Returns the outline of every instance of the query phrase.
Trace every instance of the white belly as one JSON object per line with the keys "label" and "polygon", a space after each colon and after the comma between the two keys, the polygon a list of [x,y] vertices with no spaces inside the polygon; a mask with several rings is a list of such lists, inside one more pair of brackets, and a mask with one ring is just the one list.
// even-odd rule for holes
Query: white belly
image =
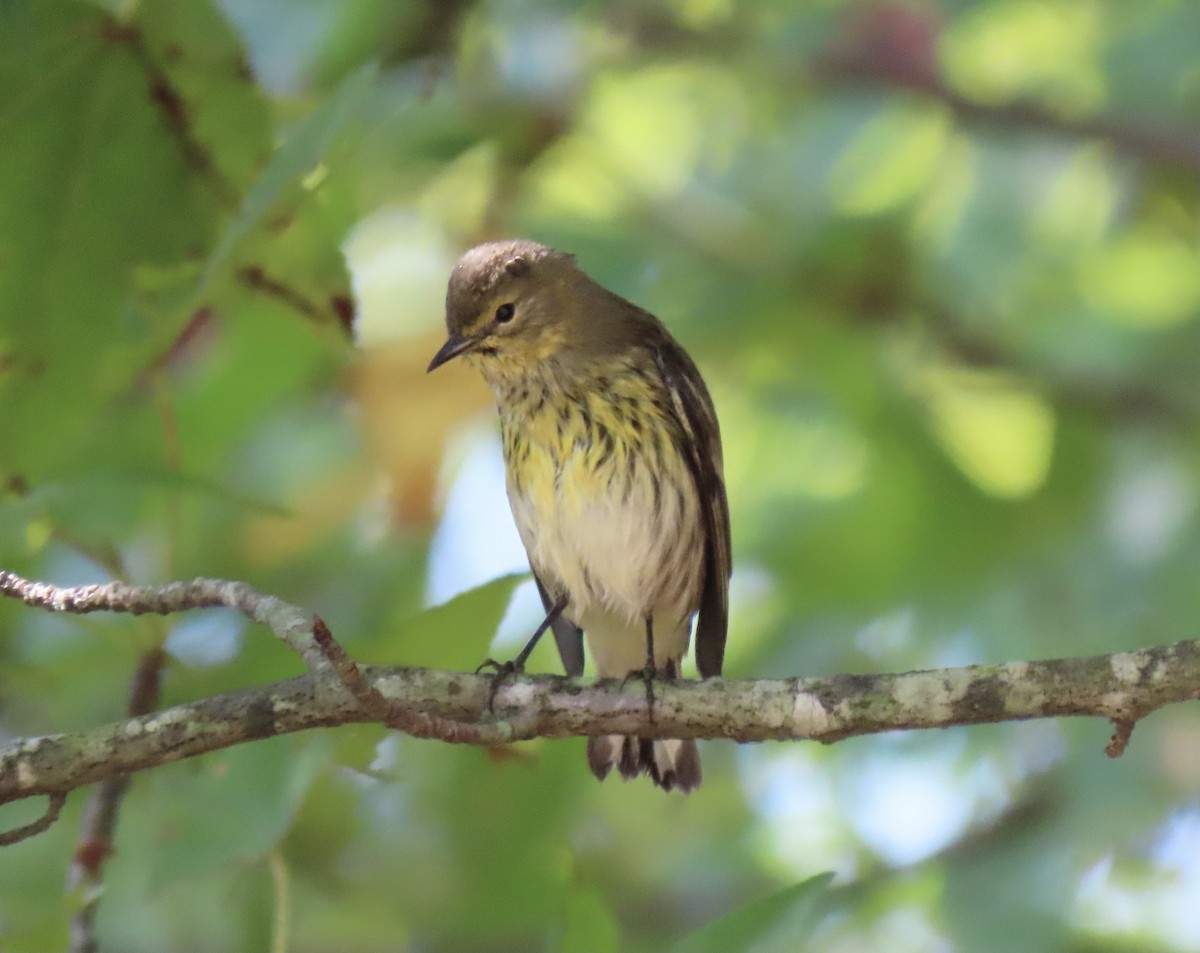
{"label": "white belly", "polygon": [[584,629],[599,672],[620,675],[646,664],[646,616],[654,618],[655,656],[661,665],[686,653],[691,617],[698,607],[704,560],[698,505],[690,486],[681,489],[661,484],[656,497],[654,485],[642,468],[634,467],[631,480],[621,480],[617,492],[597,478],[581,454],[567,458],[557,481],[551,467],[518,489],[509,481],[509,495],[516,523],[533,567],[551,590],[569,595],[568,615]]}

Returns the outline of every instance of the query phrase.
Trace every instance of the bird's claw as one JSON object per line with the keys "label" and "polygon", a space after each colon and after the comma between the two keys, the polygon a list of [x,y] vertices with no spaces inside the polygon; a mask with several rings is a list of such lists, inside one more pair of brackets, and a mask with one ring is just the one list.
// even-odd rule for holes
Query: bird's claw
{"label": "bird's claw", "polygon": [[654,682],[659,673],[654,666],[648,664],[643,668],[630,671],[621,682],[622,690],[630,680],[637,679],[643,682],[645,689],[649,720],[652,724],[655,720],[655,701]]}
{"label": "bird's claw", "polygon": [[490,657],[486,659],[475,669],[474,674],[479,675],[486,669],[490,669],[497,674],[504,672],[506,674],[513,674],[516,670],[515,664],[512,660],[502,663]]}
{"label": "bird's claw", "polygon": [[496,696],[504,681],[523,672],[524,666],[513,660],[499,662],[491,658],[486,658],[475,670],[476,675],[480,674],[486,669],[491,669],[494,673],[490,683],[487,699],[487,707],[489,712],[494,712],[494,705]]}

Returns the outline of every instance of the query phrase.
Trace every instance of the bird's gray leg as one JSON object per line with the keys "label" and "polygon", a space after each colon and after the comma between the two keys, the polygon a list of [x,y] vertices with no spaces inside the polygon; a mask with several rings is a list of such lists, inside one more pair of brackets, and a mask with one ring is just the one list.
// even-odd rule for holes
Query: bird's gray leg
{"label": "bird's gray leg", "polygon": [[485,659],[476,670],[477,675],[487,667],[495,671],[488,694],[488,709],[493,710],[495,697],[504,680],[511,676],[522,672],[529,657],[544,634],[563,613],[568,605],[568,597],[564,595],[558,598],[550,608],[545,618],[522,649],[514,659],[501,663],[491,658]]}
{"label": "bird's gray leg", "polygon": [[646,628],[646,665],[640,670],[635,670],[628,673],[622,684],[635,677],[641,679],[645,687],[649,719],[652,724],[655,719],[654,705],[655,699],[653,685],[657,672],[655,658],[652,614],[648,613],[645,618]]}

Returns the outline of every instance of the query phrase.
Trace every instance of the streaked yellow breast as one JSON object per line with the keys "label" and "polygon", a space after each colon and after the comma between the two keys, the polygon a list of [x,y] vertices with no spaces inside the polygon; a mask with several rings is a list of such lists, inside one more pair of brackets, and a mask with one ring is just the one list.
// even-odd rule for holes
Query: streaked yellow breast
{"label": "streaked yellow breast", "polygon": [[664,615],[678,629],[697,608],[704,564],[699,505],[691,474],[680,452],[680,433],[654,381],[627,367],[563,388],[553,381],[528,382],[499,394],[509,496],[518,529],[535,570],[550,588],[568,593],[576,619],[609,615],[640,625],[647,614]]}

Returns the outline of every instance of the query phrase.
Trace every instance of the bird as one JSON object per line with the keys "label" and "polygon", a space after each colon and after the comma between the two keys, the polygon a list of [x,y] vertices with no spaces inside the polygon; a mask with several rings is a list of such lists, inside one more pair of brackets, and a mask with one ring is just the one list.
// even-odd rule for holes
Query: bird
{"label": "bird", "polygon": [[[451,271],[446,294],[447,339],[428,366],[430,372],[459,357],[478,370],[494,395],[499,415],[508,499],[547,616],[519,655],[498,670],[519,672],[545,630],[552,629],[565,672],[573,678],[584,674],[585,642],[599,677],[645,676],[652,714],[654,680],[679,678],[695,618],[695,660],[701,678],[721,676],[728,626],[731,537],[719,425],[711,396],[693,360],[655,316],[596,282],[577,265],[575,257],[530,240],[512,239],[481,244],[466,251]],[[588,737],[586,760],[600,781],[615,767],[626,780],[645,773],[662,789],[690,792],[701,784],[702,770],[695,740],[612,735]]]}

